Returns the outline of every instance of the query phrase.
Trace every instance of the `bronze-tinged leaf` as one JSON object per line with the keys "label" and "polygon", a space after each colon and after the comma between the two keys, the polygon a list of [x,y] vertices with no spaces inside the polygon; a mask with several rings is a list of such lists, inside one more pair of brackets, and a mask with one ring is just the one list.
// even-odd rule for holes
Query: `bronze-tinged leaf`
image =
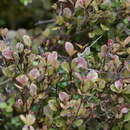
{"label": "bronze-tinged leaf", "polygon": [[125,65],[126,69],[130,72],[130,61],[125,61]]}
{"label": "bronze-tinged leaf", "polygon": [[51,52],[53,53],[48,53],[47,58],[47,60],[48,64],[49,64],[56,68],[59,66],[59,63],[57,59],[58,57],[58,55],[56,51]]}
{"label": "bronze-tinged leaf", "polygon": [[32,81],[33,80],[37,79],[40,75],[40,73],[38,69],[36,68],[32,69],[28,74],[29,77]]}
{"label": "bronze-tinged leaf", "polygon": [[8,32],[8,29],[6,28],[2,29],[0,29],[0,32],[1,36],[6,37]]}
{"label": "bronze-tinged leaf", "polygon": [[70,96],[65,92],[60,92],[59,95],[59,99],[64,102],[67,102],[70,98]]}
{"label": "bronze-tinged leaf", "polygon": [[31,96],[34,97],[37,95],[37,88],[36,84],[32,83],[31,84],[29,87],[29,91]]}
{"label": "bronze-tinged leaf", "polygon": [[88,66],[87,68],[88,64],[87,66],[87,61],[82,57],[79,57],[75,58],[71,61],[76,63],[78,68],[82,68],[87,70]]}
{"label": "bronze-tinged leaf", "polygon": [[122,43],[124,47],[130,43],[130,36],[128,36],[124,41],[123,43]]}
{"label": "bronze-tinged leaf", "polygon": [[87,79],[93,82],[96,82],[98,79],[98,74],[95,70],[91,70],[87,75]]}
{"label": "bronze-tinged leaf", "polygon": [[12,60],[13,58],[13,51],[9,48],[11,47],[8,47],[3,50],[2,51],[2,55],[8,60]]}
{"label": "bronze-tinged leaf", "polygon": [[17,78],[16,76],[16,80],[19,84],[23,86],[27,85],[29,80],[27,76],[24,74],[23,75],[19,75]]}
{"label": "bronze-tinged leaf", "polygon": [[77,0],[75,6],[75,8],[87,8],[91,2],[93,0]]}
{"label": "bronze-tinged leaf", "polygon": [[2,40],[0,40],[0,51],[4,50],[5,48],[6,50],[6,43]]}
{"label": "bronze-tinged leaf", "polygon": [[65,43],[65,48],[66,52],[70,55],[68,56],[72,56],[73,55],[75,51],[74,52],[74,47],[72,43],[68,42]]}
{"label": "bronze-tinged leaf", "polygon": [[79,72],[75,72],[74,74],[76,77],[77,78],[81,81],[83,81],[83,78]]}

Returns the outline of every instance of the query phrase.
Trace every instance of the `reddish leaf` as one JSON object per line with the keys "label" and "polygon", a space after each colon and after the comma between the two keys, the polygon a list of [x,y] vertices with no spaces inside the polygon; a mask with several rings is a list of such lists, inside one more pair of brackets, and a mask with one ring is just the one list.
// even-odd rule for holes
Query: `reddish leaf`
{"label": "reddish leaf", "polygon": [[27,85],[28,83],[28,77],[25,75],[21,75],[17,77],[16,76],[16,81],[17,81],[23,86]]}

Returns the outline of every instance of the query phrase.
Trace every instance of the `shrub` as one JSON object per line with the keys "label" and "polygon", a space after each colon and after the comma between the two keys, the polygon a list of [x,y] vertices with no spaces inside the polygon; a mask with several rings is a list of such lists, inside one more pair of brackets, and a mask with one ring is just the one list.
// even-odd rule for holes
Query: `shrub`
{"label": "shrub", "polygon": [[65,46],[61,50],[65,49],[64,55],[59,55],[56,51],[48,52],[48,51],[41,53],[34,53],[32,50],[34,43],[28,35],[24,35],[22,42],[17,42],[15,46],[12,44],[8,44],[7,29],[2,29],[1,34],[4,39],[0,41],[1,61],[0,103],[1,117],[0,127],[4,129],[21,129],[25,130],[34,129],[77,129],[93,129],[91,128],[100,129],[128,129],[129,127],[130,114],[129,110],[130,78],[130,63],[129,59],[130,49],[129,45],[130,37],[128,37],[124,40],[116,39],[116,41],[108,40],[108,42],[101,46],[101,51],[96,56],[88,46],[81,54],[77,51],[71,42],[65,42]]}
{"label": "shrub", "polygon": [[41,130],[66,130],[75,129],[84,130],[89,129],[106,130],[110,129],[115,130],[129,130],[130,122],[130,72],[130,39],[128,27],[129,27],[129,18],[127,13],[129,10],[129,3],[122,0],[109,1],[95,0],[79,0],[75,1],[60,0],[52,7],[57,10],[58,17],[57,15],[54,24],[49,24],[37,39],[29,30],[30,37],[25,30],[19,30],[13,33],[7,29],[1,29],[0,32],[1,36],[0,47],[0,76],[1,74],[0,83],[0,112],[1,110],[0,119],[0,128],[7,130],[17,130],[21,129],[26,130],[32,130],[36,129]]}
{"label": "shrub", "polygon": [[[103,35],[102,42],[101,40],[99,44],[104,44],[104,40],[106,43],[108,39],[113,39],[114,41],[116,37],[124,38],[128,36],[129,34],[129,25],[130,27],[129,20],[129,3],[125,0],[114,0],[116,1],[108,0],[59,0],[56,5],[51,6],[56,10],[57,14],[55,17],[55,20],[56,24],[49,24],[43,33],[43,36],[50,40],[50,44],[54,46],[54,48],[58,48],[57,46],[57,42],[55,41],[59,40],[59,42],[58,42],[60,45],[67,41],[77,43],[81,45],[85,45],[88,43],[90,43],[98,37],[102,35]],[[96,47],[95,49],[96,51],[100,48]]]}

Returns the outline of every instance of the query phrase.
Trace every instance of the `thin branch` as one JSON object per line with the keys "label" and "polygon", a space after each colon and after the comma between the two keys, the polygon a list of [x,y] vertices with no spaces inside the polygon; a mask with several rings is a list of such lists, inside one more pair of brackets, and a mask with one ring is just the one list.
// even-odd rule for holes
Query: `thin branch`
{"label": "thin branch", "polygon": [[71,127],[73,123],[76,119],[80,110],[81,106],[83,102],[83,98],[82,97],[79,105],[79,106],[75,115],[72,121],[71,120],[71,124],[68,126],[68,130],[70,130]]}
{"label": "thin branch", "polygon": [[55,21],[55,19],[51,19],[49,20],[38,21],[37,23],[34,24],[36,25],[47,24],[56,22]]}
{"label": "thin branch", "polygon": [[89,47],[90,49],[102,36],[102,35],[98,37]]}

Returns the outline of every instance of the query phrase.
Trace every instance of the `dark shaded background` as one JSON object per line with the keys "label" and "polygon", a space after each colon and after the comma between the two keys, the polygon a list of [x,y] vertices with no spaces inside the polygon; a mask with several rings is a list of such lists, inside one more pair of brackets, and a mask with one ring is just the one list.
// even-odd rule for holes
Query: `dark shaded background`
{"label": "dark shaded background", "polygon": [[53,11],[51,7],[56,1],[57,0],[33,0],[33,2],[32,3],[27,5],[28,6],[23,5],[19,0],[0,0],[0,27],[6,27],[10,29],[26,28],[27,29],[33,28],[37,25],[34,24],[41,20],[51,19],[53,16]]}

